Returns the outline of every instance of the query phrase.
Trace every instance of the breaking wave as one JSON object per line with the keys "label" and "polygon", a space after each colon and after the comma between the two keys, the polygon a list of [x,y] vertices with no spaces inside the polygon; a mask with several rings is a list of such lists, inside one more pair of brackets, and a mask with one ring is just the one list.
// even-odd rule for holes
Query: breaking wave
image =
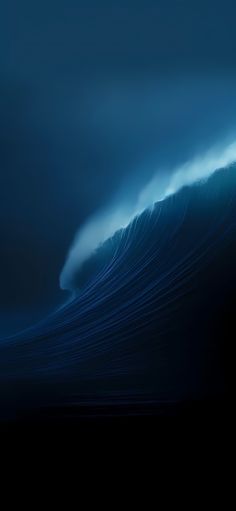
{"label": "breaking wave", "polygon": [[[39,324],[0,342],[0,378],[5,397],[1,399],[1,410],[4,415],[4,401],[8,408],[51,406],[111,403],[156,403],[223,395],[227,386],[224,353],[230,346],[235,315],[236,261],[236,167],[232,164],[234,157],[234,145],[217,162],[217,166],[226,162],[230,165],[214,173],[215,161],[207,159],[198,175],[198,185],[183,187],[196,181],[195,165],[191,164],[192,174],[182,182],[183,171],[174,174],[165,198],[137,215],[125,226],[117,230],[115,225],[109,228],[111,236],[100,244],[96,250],[89,251],[81,264],[73,270],[73,287],[75,293],[69,302]],[[210,173],[214,174],[206,182],[202,182]]]}
{"label": "breaking wave", "polygon": [[236,160],[236,141],[224,147],[211,149],[203,156],[194,159],[173,170],[166,181],[164,189],[160,182],[160,174],[154,177],[144,188],[140,193],[135,204],[128,208],[121,205],[120,207],[106,211],[93,217],[77,234],[68,255],[63,269],[60,276],[60,285],[62,289],[74,290],[75,284],[75,276],[79,269],[97,248],[109,238],[113,236],[116,231],[129,225],[135,217],[140,215],[146,209],[150,208],[157,202],[165,200],[169,196],[174,194],[186,186],[192,185],[208,178],[217,170],[232,165]]}

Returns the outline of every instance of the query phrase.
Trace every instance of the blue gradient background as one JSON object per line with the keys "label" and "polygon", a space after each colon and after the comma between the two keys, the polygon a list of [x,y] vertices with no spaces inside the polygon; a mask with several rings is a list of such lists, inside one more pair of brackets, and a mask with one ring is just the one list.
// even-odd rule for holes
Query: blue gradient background
{"label": "blue gradient background", "polygon": [[[201,158],[209,149],[225,147],[236,139],[236,38],[235,31],[236,9],[234,1],[171,1],[139,2],[52,1],[2,0],[0,10],[0,227],[1,237],[0,266],[0,299],[1,379],[12,389],[17,382],[23,390],[19,402],[27,400],[31,389],[39,386],[38,396],[45,395],[42,387],[49,385],[53,403],[63,395],[66,402],[73,395],[95,395],[98,388],[103,395],[147,395],[171,400],[224,394],[218,354],[222,347],[218,339],[212,352],[213,327],[210,318],[226,304],[231,312],[234,275],[235,178],[233,166],[216,174],[206,183],[181,192],[167,202],[163,223],[155,232],[155,218],[141,220],[136,233],[130,227],[124,237],[130,249],[117,276],[105,270],[108,295],[98,286],[91,298],[97,306],[104,299],[103,309],[94,311],[98,330],[90,331],[91,310],[82,291],[72,304],[70,294],[60,288],[59,278],[75,235],[92,220],[112,210],[131,211],[146,185],[156,176],[161,191],[176,168],[195,158]],[[128,268],[132,280],[141,259],[148,253],[153,261],[158,253],[158,246],[150,248],[150,233],[154,231],[159,240],[159,228],[164,231],[162,259],[164,264],[173,230],[179,232],[176,243],[179,247],[170,263],[169,272],[184,259],[189,250],[198,251],[202,235],[209,239],[206,251],[215,262],[207,284],[207,256],[199,286],[200,291],[194,295],[195,271],[190,265],[187,281],[194,297],[188,306],[177,292],[174,298],[191,322],[181,330],[182,313],[173,320],[169,308],[166,313],[176,326],[176,333],[165,337],[164,344],[172,346],[162,360],[159,353],[152,357],[153,342],[161,328],[155,307],[149,305],[152,295],[140,305],[144,312],[148,308],[152,318],[150,330],[138,323],[139,337],[134,336],[138,325],[128,324],[128,311],[118,315],[120,326],[101,325],[114,305],[114,315],[122,297],[127,305],[141,290],[116,295],[117,284]],[[95,259],[90,259],[77,275],[79,288],[96,276],[97,269],[106,268],[112,251],[104,246]],[[157,283],[167,270],[150,265],[140,279],[144,290]],[[201,368],[205,361],[201,346],[208,341],[207,356],[214,367],[211,383],[204,385],[199,380],[211,374],[209,362],[205,373]],[[2,401],[15,402],[15,390],[7,390]],[[116,345],[107,360],[105,354],[113,341]],[[195,328],[191,350],[185,348]],[[102,332],[104,328],[110,330],[109,344]],[[218,276],[220,296],[212,284]],[[133,341],[125,349],[125,339],[130,335]],[[214,302],[211,288],[222,300]],[[198,316],[203,318],[202,328],[197,329]],[[115,303],[105,300],[115,292]],[[189,374],[196,374],[196,389]],[[183,371],[185,355],[189,369]],[[139,347],[146,341],[147,352]],[[201,309],[201,291],[205,299]],[[26,334],[24,329],[36,324]],[[194,269],[198,260],[193,258]],[[226,204],[228,213],[224,218]]]}

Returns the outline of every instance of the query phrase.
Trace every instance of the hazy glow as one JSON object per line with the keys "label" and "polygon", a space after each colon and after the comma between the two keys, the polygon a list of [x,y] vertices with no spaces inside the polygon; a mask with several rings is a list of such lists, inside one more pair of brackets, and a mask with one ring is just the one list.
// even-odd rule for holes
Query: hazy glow
{"label": "hazy glow", "polygon": [[76,236],[68,255],[60,277],[60,284],[62,289],[73,290],[73,283],[75,274],[84,262],[103,242],[114,234],[118,230],[125,227],[138,215],[151,206],[156,202],[160,201],[177,192],[184,186],[188,186],[210,177],[215,171],[233,164],[236,160],[236,142],[235,142],[221,149],[217,148],[209,150],[205,155],[196,158],[173,170],[167,179],[163,193],[163,184],[159,173],[147,184],[138,196],[136,204],[128,211],[123,208],[107,211],[91,219],[80,231]]}

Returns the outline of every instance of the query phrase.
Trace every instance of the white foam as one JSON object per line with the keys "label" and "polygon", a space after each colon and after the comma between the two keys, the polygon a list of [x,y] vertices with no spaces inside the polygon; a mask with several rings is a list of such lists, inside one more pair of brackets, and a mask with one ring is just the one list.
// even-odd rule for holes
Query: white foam
{"label": "white foam", "polygon": [[109,238],[118,230],[127,226],[135,217],[154,204],[177,192],[185,186],[188,186],[208,178],[217,170],[227,167],[236,161],[236,141],[222,148],[218,147],[210,150],[201,157],[197,157],[177,168],[171,171],[163,192],[163,183],[160,183],[160,172],[146,185],[140,193],[135,204],[129,209],[122,207],[107,210],[91,219],[85,225],[76,235],[69,252],[60,276],[60,285],[62,289],[73,290],[74,288],[73,282],[75,274],[88,257],[105,241]]}

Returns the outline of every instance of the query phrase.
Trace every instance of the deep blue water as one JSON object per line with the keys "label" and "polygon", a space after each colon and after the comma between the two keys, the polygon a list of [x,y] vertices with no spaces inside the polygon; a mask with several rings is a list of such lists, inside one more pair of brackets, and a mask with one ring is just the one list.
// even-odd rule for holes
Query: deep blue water
{"label": "deep blue water", "polygon": [[217,172],[207,181],[184,189],[136,217],[128,227],[119,231],[102,245],[84,264],[76,276],[77,291],[67,304],[38,324],[14,336],[1,340],[0,349],[1,405],[2,417],[19,415],[25,410],[36,410],[43,407],[79,410],[93,406],[97,414],[102,409],[114,413],[115,406],[138,406],[139,413],[144,413],[145,407],[196,401],[221,400],[229,396],[229,374],[228,361],[235,336],[234,332],[236,273],[235,263],[236,245],[236,167],[232,166]]}

